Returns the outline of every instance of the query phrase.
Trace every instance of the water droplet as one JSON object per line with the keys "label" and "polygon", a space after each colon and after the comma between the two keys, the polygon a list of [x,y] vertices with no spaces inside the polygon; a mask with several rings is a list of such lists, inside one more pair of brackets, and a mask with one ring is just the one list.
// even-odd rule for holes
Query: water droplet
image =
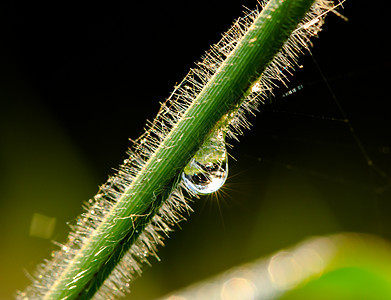
{"label": "water droplet", "polygon": [[227,179],[228,171],[228,160],[226,147],[223,132],[219,132],[204,143],[187,165],[182,173],[182,177],[187,188],[198,194],[209,194],[215,192],[220,189]]}

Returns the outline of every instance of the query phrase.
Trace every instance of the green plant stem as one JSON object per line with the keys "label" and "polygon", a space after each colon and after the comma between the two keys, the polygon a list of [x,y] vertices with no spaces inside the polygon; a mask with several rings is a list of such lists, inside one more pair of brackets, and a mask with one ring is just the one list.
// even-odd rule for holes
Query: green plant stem
{"label": "green plant stem", "polygon": [[106,216],[94,235],[90,237],[64,271],[58,278],[44,299],[88,299],[93,296],[130,246],[170,194],[178,182],[179,176],[186,165],[202,144],[210,132],[222,118],[226,114],[236,109],[241,103],[254,81],[258,79],[269,63],[278,52],[315,0],[272,0],[264,9],[241,41],[187,110],[182,118],[173,128],[126,191]]}

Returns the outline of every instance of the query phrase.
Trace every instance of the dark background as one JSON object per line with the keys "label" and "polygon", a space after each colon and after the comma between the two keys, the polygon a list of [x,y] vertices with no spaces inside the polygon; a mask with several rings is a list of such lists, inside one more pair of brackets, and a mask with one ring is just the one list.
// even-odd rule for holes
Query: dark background
{"label": "dark background", "polygon": [[[1,4],[5,17],[1,18],[0,81],[0,231],[2,238],[0,253],[0,299],[9,299],[16,288],[24,289],[28,281],[22,269],[30,270],[54,249],[49,241],[29,236],[29,226],[34,212],[57,218],[53,239],[63,241],[67,230],[65,222],[72,220],[81,212],[81,203],[94,195],[98,187],[124,158],[129,138],[136,139],[142,132],[146,119],[153,119],[159,106],[211,43],[215,43],[245,7],[254,8],[257,1],[233,1],[153,1],[122,4],[95,4],[60,2],[46,3],[5,1]],[[347,231],[372,233],[387,239],[391,239],[390,202],[391,166],[390,151],[390,120],[388,112],[390,59],[387,54],[386,11],[384,7],[357,0],[347,0],[343,13],[350,21],[345,21],[331,14],[310,55],[303,56],[299,62],[305,67],[298,70],[287,87],[281,86],[261,109],[257,119],[250,117],[253,127],[229,152],[235,159],[230,159],[230,176],[222,190],[215,195],[204,197],[194,203],[195,213],[172,236],[160,252],[161,262],[155,262],[133,286],[132,299],[150,299],[244,262],[257,258],[298,242],[308,236]],[[282,96],[297,85],[304,87],[290,96]],[[354,131],[346,123],[338,105],[342,107]]]}

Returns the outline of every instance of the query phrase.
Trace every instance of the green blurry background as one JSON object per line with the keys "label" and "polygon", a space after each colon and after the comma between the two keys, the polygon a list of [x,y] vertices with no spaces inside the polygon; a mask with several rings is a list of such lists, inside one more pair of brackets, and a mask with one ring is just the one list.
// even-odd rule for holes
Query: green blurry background
{"label": "green blurry background", "polygon": [[[256,1],[202,1],[192,2],[179,1],[118,4],[66,4],[58,2],[47,4],[4,1],[1,5],[6,17],[1,19],[0,120],[0,299],[11,299],[16,289],[23,289],[29,282],[23,270],[30,272],[56,248],[50,240],[64,241],[68,229],[66,223],[75,219],[81,212],[81,204],[95,194],[98,187],[124,158],[129,138],[135,139],[142,133],[145,120],[153,118],[163,100],[210,44],[215,42],[242,10],[242,5],[254,8]],[[282,87],[261,107],[257,119],[250,117],[253,127],[230,152],[230,175],[225,186],[216,194],[196,200],[193,204],[195,211],[159,252],[161,262],[151,259],[152,264],[133,285],[131,299],[151,299],[234,266],[272,253],[280,249],[297,243],[306,237],[348,231],[370,233],[389,240],[391,236],[390,223],[391,144],[390,135],[391,121],[388,114],[390,57],[386,56],[385,11],[380,7],[368,11],[368,4],[358,0],[348,0],[344,6],[348,23],[332,14],[319,38],[314,41],[313,58],[308,55],[299,61],[304,67],[298,71],[287,87]],[[31,230],[34,213],[55,219],[55,227],[49,238],[38,237]],[[344,121],[332,94],[343,108],[353,127],[353,133]],[[330,93],[316,62],[332,89]],[[373,161],[374,166],[368,166],[368,157]],[[356,137],[365,148],[360,148]],[[296,87],[296,92],[286,95]]]}

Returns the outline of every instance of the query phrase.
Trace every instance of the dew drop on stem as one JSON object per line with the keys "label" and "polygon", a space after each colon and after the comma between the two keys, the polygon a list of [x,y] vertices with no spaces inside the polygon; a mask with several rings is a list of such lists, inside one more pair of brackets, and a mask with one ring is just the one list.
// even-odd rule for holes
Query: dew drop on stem
{"label": "dew drop on stem", "polygon": [[184,183],[188,189],[197,194],[203,195],[213,193],[220,189],[227,179],[228,171],[228,157],[223,133],[219,131],[206,141],[197,152],[184,169],[182,176]]}

